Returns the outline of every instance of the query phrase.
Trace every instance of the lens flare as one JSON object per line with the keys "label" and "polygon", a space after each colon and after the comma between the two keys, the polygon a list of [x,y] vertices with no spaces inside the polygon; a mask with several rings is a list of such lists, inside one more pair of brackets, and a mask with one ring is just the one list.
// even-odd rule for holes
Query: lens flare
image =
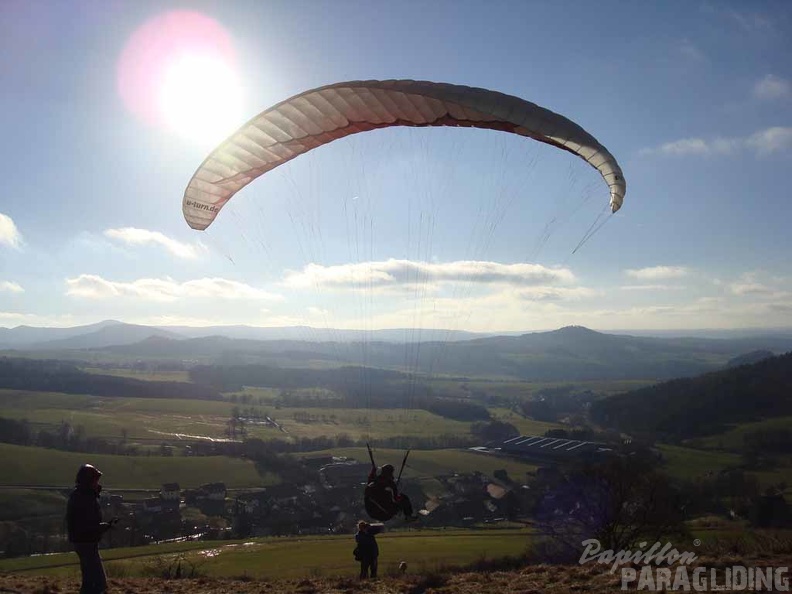
{"label": "lens flare", "polygon": [[169,130],[200,144],[212,144],[227,136],[239,125],[242,114],[242,87],[237,73],[235,52],[228,32],[216,21],[200,13],[189,11],[171,11],[157,16],[146,22],[131,35],[119,59],[117,74],[117,88],[124,105],[136,116],[148,124]]}

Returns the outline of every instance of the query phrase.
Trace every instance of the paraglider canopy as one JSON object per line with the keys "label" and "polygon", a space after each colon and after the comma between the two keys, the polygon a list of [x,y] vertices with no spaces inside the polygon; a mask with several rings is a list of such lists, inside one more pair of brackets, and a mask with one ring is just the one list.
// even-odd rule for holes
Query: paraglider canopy
{"label": "paraglider canopy", "polygon": [[426,81],[398,80],[377,81],[373,80],[337,83],[304,92],[282,102],[256,116],[228,138],[207,157],[190,180],[183,197],[183,213],[189,226],[200,231],[211,225],[224,205],[239,191],[258,177],[286,162],[317,147],[353,134],[394,126],[424,127],[435,126],[470,127],[497,130],[524,136],[573,153],[597,169],[609,187],[611,212],[616,212],[622,205],[626,190],[626,184],[620,167],[611,153],[579,125],[556,113],[520,98],[485,89]]}

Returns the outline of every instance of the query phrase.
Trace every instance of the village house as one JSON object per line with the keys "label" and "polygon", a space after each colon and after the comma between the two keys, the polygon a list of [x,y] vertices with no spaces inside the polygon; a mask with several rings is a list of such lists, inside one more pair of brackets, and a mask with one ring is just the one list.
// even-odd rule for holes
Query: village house
{"label": "village house", "polygon": [[160,498],[165,501],[172,501],[174,500],[179,501],[181,497],[181,493],[180,488],[178,483],[167,483],[163,484],[160,490]]}
{"label": "village house", "polygon": [[164,510],[173,511],[178,511],[181,501],[181,492],[178,483],[167,483],[162,485],[159,496]]}

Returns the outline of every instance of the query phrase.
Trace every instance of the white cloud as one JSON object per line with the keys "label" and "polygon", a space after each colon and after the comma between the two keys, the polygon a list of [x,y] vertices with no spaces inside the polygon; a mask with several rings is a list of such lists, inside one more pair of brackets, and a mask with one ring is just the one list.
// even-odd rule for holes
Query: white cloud
{"label": "white cloud", "polygon": [[108,229],[103,232],[106,237],[120,241],[129,245],[157,245],[164,248],[176,257],[188,259],[194,259],[198,257],[203,249],[201,246],[180,242],[169,237],[159,232],[129,227],[122,228]]}
{"label": "white cloud", "polygon": [[686,39],[681,41],[677,48],[678,53],[684,58],[690,61],[699,63],[707,61],[707,57],[694,43]]}
{"label": "white cloud", "polygon": [[772,295],[777,292],[768,286],[757,282],[744,282],[740,283],[735,283],[730,286],[731,292],[736,295],[752,295],[756,296],[763,295]]}
{"label": "white cloud", "polygon": [[10,281],[0,281],[0,292],[22,293],[24,290],[18,283]]}
{"label": "white cloud", "polygon": [[772,127],[754,134],[746,140],[746,145],[761,156],[783,151],[792,147],[792,127]]}
{"label": "white cloud", "polygon": [[169,278],[160,279],[150,278],[139,279],[132,282],[119,282],[107,280],[97,275],[84,274],[74,278],[66,279],[67,289],[66,295],[94,299],[105,299],[121,297],[128,297],[161,302],[171,302],[183,299],[242,300],[281,300],[281,296],[235,281],[219,278],[204,278],[179,283]]}
{"label": "white cloud", "polygon": [[638,269],[625,269],[625,275],[641,280],[657,280],[679,278],[689,275],[689,269],[685,267],[675,266],[657,266]]}
{"label": "white cloud", "polygon": [[736,296],[746,296],[755,300],[760,298],[764,301],[771,300],[785,300],[792,297],[792,287],[786,278],[774,276],[762,270],[756,270],[742,274],[737,280],[725,285],[729,293]]}
{"label": "white cloud", "polygon": [[480,285],[504,285],[525,286],[573,282],[575,277],[570,270],[563,268],[552,268],[531,264],[506,264],[482,261],[460,261],[445,263],[433,263],[391,259],[386,261],[328,266],[309,264],[300,272],[289,271],[283,282],[285,286],[296,288],[307,288],[324,287],[346,290],[363,289],[420,288],[430,290],[438,283],[466,283]]}
{"label": "white cloud", "polygon": [[761,14],[757,13],[746,13],[731,9],[726,9],[725,14],[735,22],[745,31],[749,33],[753,33],[766,34],[774,30],[773,21]]}
{"label": "white cloud", "polygon": [[0,311],[0,326],[7,327],[11,327],[19,325],[24,325],[44,327],[71,327],[81,322],[70,315],[52,316],[44,316],[36,314]]}
{"label": "white cloud", "polygon": [[189,316],[171,315],[154,315],[150,316],[135,318],[128,322],[142,325],[157,326],[176,326],[199,327],[205,327],[223,325],[223,322],[218,322],[217,318],[202,318]]}
{"label": "white cloud", "polygon": [[22,237],[13,220],[7,215],[0,213],[0,245],[6,245],[13,248],[20,249],[22,242]]}
{"label": "white cloud", "polygon": [[682,287],[678,286],[657,284],[648,284],[644,285],[627,285],[619,286],[620,290],[631,291],[658,291],[681,290]]}
{"label": "white cloud", "polygon": [[572,288],[562,287],[549,287],[543,286],[524,289],[520,289],[518,292],[519,297],[528,301],[546,302],[567,301],[576,301],[602,295],[603,292],[584,287],[576,287]]}
{"label": "white cloud", "polygon": [[663,144],[658,147],[641,149],[639,153],[643,155],[656,155],[676,157],[687,156],[710,157],[732,155],[745,151],[749,151],[761,156],[779,152],[792,148],[792,127],[773,127],[753,133],[749,136],[740,138],[718,138],[707,140],[700,138],[690,138],[677,140]]}
{"label": "white cloud", "polygon": [[792,97],[792,83],[789,81],[771,74],[769,74],[754,84],[753,93],[756,98],[763,100],[768,100],[783,99]]}
{"label": "white cloud", "polygon": [[656,148],[641,149],[640,153],[649,155],[656,154],[671,156],[703,156],[726,155],[736,153],[740,146],[740,142],[734,139],[718,138],[709,141],[699,138],[686,138],[666,143]]}

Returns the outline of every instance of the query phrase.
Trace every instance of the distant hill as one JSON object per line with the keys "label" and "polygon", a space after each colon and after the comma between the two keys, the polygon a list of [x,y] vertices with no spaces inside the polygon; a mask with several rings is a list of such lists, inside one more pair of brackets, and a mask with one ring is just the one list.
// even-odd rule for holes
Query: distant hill
{"label": "distant hill", "polygon": [[630,433],[646,433],[672,435],[681,438],[706,435],[721,432],[730,425],[760,420],[767,418],[792,415],[792,352],[752,364],[691,378],[674,380],[607,398],[594,403],[589,413],[596,422]]}
{"label": "distant hill", "polygon": [[68,362],[52,360],[35,360],[19,358],[0,357],[0,389],[49,392],[60,392],[70,394],[85,394],[108,397],[169,398],[216,400],[220,398],[219,392],[210,387],[187,382],[141,380],[133,378],[87,373]]}
{"label": "distant hill", "polygon": [[467,377],[494,377],[528,381],[564,381],[642,379],[660,380],[691,376],[724,368],[729,360],[747,352],[757,343],[781,353],[792,348],[792,339],[779,337],[727,339],[657,338],[620,336],[597,332],[581,327],[568,327],[554,331],[511,336],[487,337],[464,341],[428,341],[404,344],[379,341],[355,342],[262,341],[231,339],[220,336],[182,340],[152,339],[136,344],[107,348],[106,352],[125,357],[187,360],[226,365],[256,364],[272,366],[325,368],[350,365],[382,368],[431,375],[443,374]]}
{"label": "distant hill", "polygon": [[127,344],[133,344],[154,337],[159,338],[178,339],[183,338],[176,333],[147,326],[120,323],[107,325],[91,332],[59,339],[39,342],[32,344],[29,348],[40,350],[92,349]]}
{"label": "distant hill", "polygon": [[129,324],[112,320],[108,320],[95,324],[65,328],[59,328],[20,326],[10,329],[0,327],[0,348],[7,349],[43,350],[51,351],[60,350],[101,348],[113,345],[133,344],[152,336],[166,337],[175,339],[182,337],[175,332],[148,326]]}
{"label": "distant hill", "polygon": [[104,328],[121,324],[122,323],[112,320],[108,320],[99,323],[88,325],[65,328],[18,326],[14,328],[0,328],[0,348],[24,348],[42,342],[66,339],[95,332]]}
{"label": "distant hill", "polygon": [[[71,329],[34,329],[21,327],[0,332],[0,339],[16,344],[17,355],[99,361],[112,359],[166,360],[200,364],[243,365],[320,369],[352,365],[388,369],[432,376],[442,374],[465,377],[508,378],[521,381],[662,380],[692,376],[721,369],[741,356],[761,351],[773,355],[792,350],[792,335],[774,334],[730,338],[656,337],[609,334],[574,325],[549,332],[491,336],[431,330],[381,330],[368,332],[300,327],[285,328],[219,327],[197,329],[140,326],[109,321],[97,325]],[[261,340],[257,336],[281,336],[277,339]],[[196,332],[211,334],[192,337]],[[43,341],[47,335],[59,337]]]}
{"label": "distant hill", "polygon": [[409,342],[417,338],[424,341],[459,341],[495,335],[497,333],[480,333],[457,330],[433,329],[416,330],[409,328],[370,330],[319,328],[304,326],[278,327],[261,327],[237,325],[231,326],[196,327],[182,326],[165,326],[157,327],[161,330],[189,338],[204,338],[218,336],[235,339],[266,341],[344,342],[377,341],[399,343]]}
{"label": "distant hill", "polygon": [[774,356],[773,352],[763,349],[759,349],[736,357],[731,359],[727,362],[727,367],[737,367],[743,365],[755,363]]}

